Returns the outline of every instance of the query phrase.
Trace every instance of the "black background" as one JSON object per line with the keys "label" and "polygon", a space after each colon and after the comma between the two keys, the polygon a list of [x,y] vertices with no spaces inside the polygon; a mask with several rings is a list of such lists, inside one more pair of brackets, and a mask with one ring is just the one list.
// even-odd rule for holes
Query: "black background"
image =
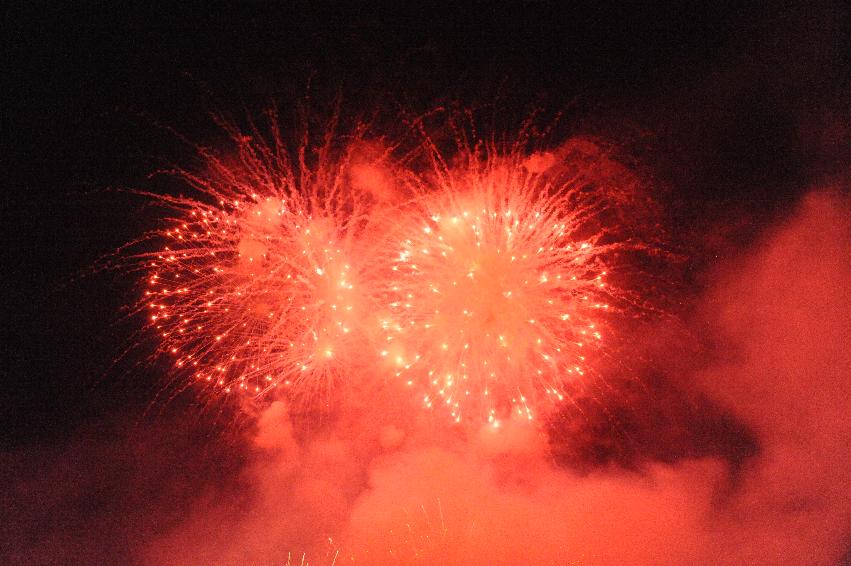
{"label": "black background", "polygon": [[[309,92],[342,93],[346,105],[364,110],[382,106],[422,111],[449,100],[471,105],[494,102],[518,112],[535,107],[565,111],[572,130],[600,135],[628,147],[667,193],[672,231],[708,235],[721,231],[725,241],[747,241],[762,220],[784,212],[804,190],[837,174],[847,153],[848,49],[847,10],[837,5],[783,5],[746,9],[722,2],[691,9],[601,6],[568,9],[559,3],[530,2],[434,8],[423,5],[388,11],[373,7],[305,7],[254,2],[206,8],[169,7],[163,10],[100,6],[59,9],[48,3],[4,9],[2,168],[2,390],[0,438],[6,446],[64,437],[80,426],[116,413],[140,414],[148,407],[159,386],[151,369],[109,369],[134,327],[121,322],[122,307],[133,300],[131,280],[113,275],[86,274],[98,258],[151,227],[155,217],[139,201],[110,187],[151,188],[147,175],[165,161],[180,162],[191,154],[168,128],[203,143],[216,136],[209,112],[258,113],[274,98],[283,109]],[[705,259],[731,252],[706,236]]]}

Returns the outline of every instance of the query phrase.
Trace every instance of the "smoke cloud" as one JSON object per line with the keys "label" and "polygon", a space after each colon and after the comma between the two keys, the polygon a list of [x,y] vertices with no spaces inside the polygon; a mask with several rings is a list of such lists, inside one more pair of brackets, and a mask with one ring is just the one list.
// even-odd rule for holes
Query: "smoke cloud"
{"label": "smoke cloud", "polygon": [[[33,563],[92,562],[108,557],[149,564],[332,563],[409,564],[566,564],[836,564],[847,558],[851,520],[849,447],[851,443],[849,360],[849,200],[844,194],[822,190],[805,197],[792,217],[770,230],[748,252],[719,266],[689,328],[703,346],[690,362],[669,359],[675,387],[707,400],[676,417],[653,423],[650,434],[669,439],[669,428],[689,428],[688,415],[724,412],[734,427],[700,427],[685,449],[664,453],[644,449],[629,462],[554,458],[550,433],[521,421],[462,433],[401,407],[387,412],[381,402],[349,407],[325,424],[306,431],[283,403],[272,403],[245,438],[229,443],[198,442],[199,428],[163,420],[140,435],[139,428],[116,426],[80,432],[68,446],[3,453],[5,519],[2,536],[4,561]],[[752,436],[741,441],[754,448],[734,455],[705,447],[718,445],[721,432]],[[110,435],[116,440],[82,440]]]}

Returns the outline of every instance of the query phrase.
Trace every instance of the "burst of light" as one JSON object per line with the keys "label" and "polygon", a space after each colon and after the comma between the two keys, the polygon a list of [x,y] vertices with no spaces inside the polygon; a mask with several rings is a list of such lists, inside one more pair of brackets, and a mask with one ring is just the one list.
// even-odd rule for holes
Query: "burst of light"
{"label": "burst of light", "polygon": [[495,149],[481,153],[469,152],[439,179],[437,188],[422,196],[399,223],[392,249],[386,300],[393,321],[384,325],[385,349],[393,349],[392,362],[396,375],[425,387],[424,405],[444,407],[457,422],[466,414],[484,418],[496,429],[502,416],[513,414],[531,420],[543,398],[558,402],[567,396],[565,385],[583,378],[588,370],[588,358],[601,347],[613,293],[606,285],[606,260],[621,244],[604,240],[605,233],[597,227],[601,214],[609,205],[603,191],[591,191],[579,181],[573,168],[552,167],[545,175],[531,172],[523,155],[514,148],[502,153]]}
{"label": "burst of light", "polygon": [[141,254],[147,274],[143,303],[151,327],[161,339],[161,351],[169,356],[177,371],[224,393],[238,392],[258,396],[282,389],[310,398],[327,391],[338,381],[346,378],[365,348],[361,319],[370,311],[364,293],[369,284],[368,263],[358,235],[369,227],[365,217],[370,205],[369,196],[352,190],[338,191],[343,175],[339,167],[351,157],[350,147],[311,166],[302,163],[295,169],[284,149],[274,150],[261,140],[235,135],[239,159],[229,163],[205,153],[206,169],[201,173],[180,173],[197,192],[195,198],[157,197],[177,213],[154,237],[164,242],[159,251]]}
{"label": "burst of light", "polygon": [[426,166],[409,159],[405,167],[363,161],[381,152],[360,138],[339,142],[329,135],[314,162],[308,163],[302,145],[297,166],[277,138],[274,144],[230,130],[238,150],[235,161],[204,153],[205,170],[180,173],[196,192],[194,197],[157,197],[177,212],[155,236],[163,242],[159,250],[139,255],[146,269],[143,309],[175,371],[224,393],[301,395],[310,400],[344,381],[384,376],[398,379],[425,407],[445,410],[456,423],[469,414],[497,429],[505,418],[533,419],[545,403],[557,403],[570,396],[571,385],[586,379],[609,333],[620,291],[606,280],[612,256],[624,249],[604,219],[614,207],[611,191],[588,180],[586,160],[525,151],[523,144],[460,147],[453,156],[443,156],[428,139],[421,147]]}

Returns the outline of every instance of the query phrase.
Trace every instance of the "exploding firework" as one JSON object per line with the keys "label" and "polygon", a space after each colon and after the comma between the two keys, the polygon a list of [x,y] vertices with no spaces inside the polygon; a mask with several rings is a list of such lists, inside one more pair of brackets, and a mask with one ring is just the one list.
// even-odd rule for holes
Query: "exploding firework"
{"label": "exploding firework", "polygon": [[401,159],[392,159],[393,150],[363,137],[363,127],[350,136],[335,136],[333,124],[316,150],[304,139],[295,151],[288,151],[274,120],[271,142],[254,128],[250,137],[226,125],[236,150],[229,160],[201,150],[204,166],[199,172],[179,172],[197,194],[194,198],[156,197],[177,212],[155,237],[166,239],[158,251],[140,255],[148,275],[143,308],[177,372],[225,393],[240,391],[255,396],[282,390],[315,404],[341,384],[384,377],[404,383],[428,407],[443,406],[457,423],[465,416],[498,425],[508,415],[530,420],[547,405],[566,399],[593,373],[615,313],[623,312],[625,294],[606,280],[616,257],[631,246],[616,229],[632,187],[592,143],[575,140],[551,152],[527,151],[531,137],[522,131],[518,142],[461,144],[445,156],[426,135]]}
{"label": "exploding firework", "polygon": [[320,399],[337,383],[352,376],[366,347],[362,323],[369,313],[368,297],[363,293],[370,278],[367,248],[370,240],[361,236],[370,230],[369,214],[376,197],[363,189],[366,181],[385,171],[367,160],[356,134],[343,146],[330,137],[312,153],[306,141],[297,149],[298,161],[294,164],[274,122],[272,143],[256,131],[249,137],[229,127],[237,158],[226,160],[202,150],[204,165],[202,172],[178,172],[198,194],[195,198],[155,197],[177,212],[154,237],[166,240],[159,251],[141,255],[148,273],[144,301],[150,324],[161,340],[160,352],[171,357],[178,374],[191,376],[191,381],[205,383],[224,393],[239,391],[258,396],[283,387],[308,400]]}
{"label": "exploding firework", "polygon": [[531,419],[544,398],[557,402],[564,400],[593,366],[589,358],[598,355],[610,317],[623,303],[623,294],[607,285],[607,262],[628,246],[600,223],[616,206],[618,193],[595,178],[585,161],[577,158],[575,146],[565,146],[558,156],[552,153],[525,155],[520,145],[481,144],[474,149],[462,149],[450,165],[438,167],[430,182],[435,186],[423,194],[407,212],[394,236],[386,298],[390,314],[382,323],[385,343],[380,353],[395,370],[395,375],[421,391],[423,404],[444,406],[458,423],[464,414],[483,417],[495,427],[507,413]]}

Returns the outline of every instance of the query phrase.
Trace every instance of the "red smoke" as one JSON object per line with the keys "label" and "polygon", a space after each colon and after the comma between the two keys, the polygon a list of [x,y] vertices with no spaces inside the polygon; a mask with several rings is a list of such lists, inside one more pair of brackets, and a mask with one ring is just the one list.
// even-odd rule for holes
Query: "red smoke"
{"label": "red smoke", "polygon": [[[512,410],[496,428],[485,420],[459,427],[410,401],[407,383],[356,373],[363,382],[331,410],[312,411],[286,398],[261,406],[254,426],[231,443],[210,439],[210,430],[186,415],[172,416],[149,428],[114,426],[115,442],[76,441],[60,452],[3,453],[6,491],[0,503],[18,519],[3,537],[9,562],[96,562],[107,555],[150,564],[334,563],[391,564],[836,564],[847,557],[851,519],[849,445],[849,349],[851,201],[839,191],[815,191],[804,199],[789,218],[766,230],[754,245],[706,274],[710,282],[683,334],[672,330],[667,318],[636,329],[620,326],[622,344],[632,344],[635,358],[659,366],[655,375],[640,368],[624,382],[633,389],[648,392],[640,403],[619,382],[600,379],[544,425]],[[244,257],[270,253],[263,240],[234,238],[240,247],[229,266],[253,288]],[[593,179],[623,178],[618,167],[585,150],[585,158],[600,165]],[[258,300],[228,303],[252,318],[267,303]],[[543,171],[554,166],[545,153],[528,170]],[[694,336],[700,347],[684,348],[682,334]],[[372,173],[361,171],[352,183],[373,182]],[[383,195],[366,195],[367,206],[386,201]],[[629,423],[628,414],[644,415],[641,426]],[[574,442],[568,451],[557,444],[566,437]],[[325,317],[323,300],[311,311]],[[362,344],[371,344],[375,336],[364,332]],[[354,321],[371,320],[369,308]],[[301,280],[309,295],[313,279]],[[352,359],[363,353],[353,345]]]}
{"label": "red smoke", "polygon": [[[352,557],[361,563],[461,563],[693,564],[698,563],[831,564],[843,555],[851,515],[847,489],[851,474],[847,456],[848,439],[848,291],[849,202],[846,197],[824,191],[807,197],[791,220],[768,232],[754,249],[719,270],[719,283],[702,299],[703,317],[695,323],[719,346],[713,360],[693,378],[700,389],[754,429],[760,452],[747,461],[732,484],[724,460],[714,458],[682,459],[668,465],[649,463],[642,474],[602,468],[582,477],[554,466],[547,454],[545,437],[523,419],[510,421],[503,430],[458,437],[423,422],[408,422],[394,434],[402,443],[383,444],[371,418],[382,423],[381,416],[367,412],[350,419],[321,438],[301,444],[291,436],[283,408],[274,404],[261,422],[256,441],[262,449],[247,472],[254,501],[239,519],[222,514],[230,505],[201,506],[178,530],[148,546],[147,557],[155,563],[230,562],[286,560],[286,551],[306,552],[319,564]],[[334,525],[338,527],[331,543],[305,534]]]}

